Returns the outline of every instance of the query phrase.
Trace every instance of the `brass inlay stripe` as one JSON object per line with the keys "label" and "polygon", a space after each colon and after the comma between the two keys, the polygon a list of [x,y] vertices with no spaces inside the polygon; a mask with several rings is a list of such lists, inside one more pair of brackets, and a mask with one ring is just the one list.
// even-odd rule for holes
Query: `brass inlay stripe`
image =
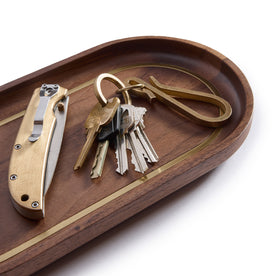
{"label": "brass inlay stripe", "polygon": [[57,224],[46,231],[25,242],[5,253],[0,256],[0,263],[16,255],[47,238],[64,228],[75,222],[80,219],[94,211],[100,208],[144,183],[158,175],[174,166],[193,154],[203,149],[210,143],[218,136],[221,129],[216,129],[212,134],[205,139],[202,143],[190,150],[165,164],[131,183],[110,195],[95,203],[86,208],[65,220]]}
{"label": "brass inlay stripe", "polygon": [[7,118],[0,121],[0,127],[6,124],[19,118],[24,116],[25,112],[25,110],[22,111],[11,116]]}
{"label": "brass inlay stripe", "polygon": [[[20,253],[34,245],[40,242],[87,215],[96,210],[100,208],[123,195],[158,175],[174,166],[193,154],[201,150],[211,143],[219,134],[221,130],[220,128],[216,128],[212,134],[208,136],[205,140],[195,147],[172,160],[142,177],[136,180],[124,187],[106,197],[99,201],[91,205],[72,216],[64,220],[42,233],[36,236],[14,248],[0,255],[0,262],[6,261],[8,259]],[[139,65],[127,66],[115,69],[109,72],[114,74],[131,68],[148,67],[157,67],[171,69],[179,71],[187,74],[197,79],[201,82],[211,91],[215,94],[217,94],[216,90],[209,82],[194,74],[180,67],[168,65],[144,64],[137,64]],[[0,122],[0,127],[12,121],[21,117],[25,115],[25,110],[24,110],[1,121]],[[92,79],[77,86],[69,90],[69,94],[72,94],[76,92],[93,84],[95,79]]]}

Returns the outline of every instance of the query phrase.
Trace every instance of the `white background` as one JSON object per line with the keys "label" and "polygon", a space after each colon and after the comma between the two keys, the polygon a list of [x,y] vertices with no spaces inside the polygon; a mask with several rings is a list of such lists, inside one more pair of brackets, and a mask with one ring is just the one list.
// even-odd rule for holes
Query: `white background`
{"label": "white background", "polygon": [[230,275],[276,275],[276,235],[275,212],[276,208],[275,153],[275,122],[276,114],[275,105],[276,51],[275,32],[276,22],[274,1],[177,1],[171,0],[166,3],[150,1],[55,1],[50,1],[23,1],[0,1],[0,85],[97,45],[114,39],[144,35],[158,35],[182,38],[199,42],[217,50],[237,64],[247,77],[253,91],[255,100],[253,125],[250,134],[242,146],[232,157],[211,173],[197,181],[192,186],[183,189],[99,238],[40,271],[37,275],[121,275]]}

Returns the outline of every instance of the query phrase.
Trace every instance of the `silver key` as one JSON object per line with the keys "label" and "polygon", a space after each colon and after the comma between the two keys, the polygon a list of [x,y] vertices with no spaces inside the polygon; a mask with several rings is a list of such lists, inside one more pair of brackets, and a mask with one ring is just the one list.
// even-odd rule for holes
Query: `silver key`
{"label": "silver key", "polygon": [[[145,109],[147,108],[139,107],[135,107],[134,112],[134,126],[132,132],[135,133],[135,137],[134,138],[134,134],[132,139],[135,139],[136,141],[137,146],[136,147],[140,155],[142,155],[149,163],[151,162],[149,157],[137,135],[137,130],[139,127],[140,122],[144,127],[143,121],[143,117],[147,110]],[[147,168],[146,165],[145,168]]]}
{"label": "silver key", "polygon": [[143,118],[147,110],[145,108],[141,107],[136,107],[135,110],[135,127],[134,129],[135,133],[143,148],[143,154],[149,163],[153,163],[158,161],[158,156],[155,151],[148,138],[143,129],[145,128]]}
{"label": "silver key", "polygon": [[153,147],[143,129],[139,125],[136,129],[136,133],[138,138],[142,145],[144,149],[147,154],[148,162],[153,163],[157,162],[159,158]]}
{"label": "silver key", "polygon": [[131,151],[131,155],[132,159],[131,160],[132,164],[134,164],[136,172],[137,171],[143,173],[148,169],[148,167],[144,157],[144,151],[142,146],[140,142],[137,138],[134,131],[132,130],[130,130],[128,134],[126,134],[127,139],[128,143],[128,149],[132,150]]}
{"label": "silver key", "polygon": [[139,125],[143,127],[143,128],[145,127],[144,124],[143,117],[147,111],[147,109],[143,107],[135,107],[135,114],[134,112],[135,118],[135,126],[134,126],[135,128]]}
{"label": "silver key", "polygon": [[128,170],[127,154],[126,149],[127,151],[126,144],[125,135],[122,133],[121,133],[116,136],[116,150],[115,152],[117,160],[117,166],[118,164],[116,171],[122,175]]}
{"label": "silver key", "polygon": [[134,164],[136,172],[137,171],[143,173],[148,169],[147,162],[146,164],[145,158],[146,153],[143,148],[140,142],[137,138],[135,132],[136,127],[139,122],[139,119],[137,118],[138,114],[138,110],[132,105],[125,105],[123,108],[128,111],[129,114],[133,113],[134,120],[134,124],[128,129],[128,133],[126,133],[127,143],[127,148],[132,151],[131,152],[131,160],[132,164]]}
{"label": "silver key", "polygon": [[116,153],[117,162],[118,168],[117,166],[116,172],[120,173],[122,175],[128,170],[127,149],[127,143],[125,135],[128,131],[128,129],[132,127],[134,123],[134,121],[133,112],[131,108],[127,109],[124,107],[132,105],[130,105],[124,104],[126,105],[121,105],[122,110],[121,113],[121,127],[120,132],[116,137],[116,150],[115,155]]}
{"label": "silver key", "polygon": [[123,91],[126,104],[121,105],[122,110],[121,131],[120,135],[117,136],[117,144],[116,155],[117,159],[118,167],[116,171],[123,175],[128,168],[128,164],[126,148],[131,151],[131,161],[134,165],[136,171],[143,173],[148,169],[148,166],[146,160],[150,163],[151,162],[157,162],[158,157],[143,130],[144,126],[143,117],[147,110],[142,107],[135,107],[131,104],[131,100],[128,95],[127,91]]}

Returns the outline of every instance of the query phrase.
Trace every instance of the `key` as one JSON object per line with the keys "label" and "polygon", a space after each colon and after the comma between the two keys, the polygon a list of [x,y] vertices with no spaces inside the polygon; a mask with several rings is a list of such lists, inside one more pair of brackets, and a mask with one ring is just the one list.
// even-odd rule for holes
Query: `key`
{"label": "key", "polygon": [[102,174],[107,152],[109,147],[110,141],[111,143],[114,141],[114,137],[118,134],[120,130],[121,110],[120,105],[117,109],[116,113],[111,122],[105,126],[103,126],[99,134],[98,135],[98,145],[94,161],[92,167],[90,175],[92,179],[100,177]]}
{"label": "key", "polygon": [[125,107],[129,105],[125,104],[121,106],[121,122],[120,131],[118,135],[116,137],[116,150],[117,166],[118,164],[116,171],[122,175],[128,170],[127,148],[125,135],[128,131],[128,129],[132,127],[134,124],[133,110],[130,108],[126,110]]}
{"label": "key", "polygon": [[82,167],[83,164],[88,154],[88,153],[92,146],[96,136],[100,131],[102,127],[103,126],[108,124],[113,118],[116,112],[116,111],[120,104],[120,99],[116,97],[109,100],[106,105],[102,106],[101,103],[97,103],[93,108],[88,116],[88,117],[85,123],[85,127],[87,130],[87,134],[86,141],[76,162],[74,166],[74,170],[77,170]]}
{"label": "key", "polygon": [[146,108],[140,107],[136,107],[135,110],[135,114],[136,114],[135,118],[135,123],[134,130],[138,139],[140,142],[144,150],[144,155],[149,163],[153,163],[158,161],[158,156],[155,151],[146,134],[144,131],[145,126],[144,125],[143,117],[147,111]]}
{"label": "key", "polygon": [[134,131],[135,129],[136,116],[135,107],[132,105],[125,105],[123,108],[122,106],[123,112],[127,112],[133,114],[134,118],[134,123],[133,125],[128,127],[126,134],[127,144],[127,148],[132,151],[131,152],[131,160],[132,164],[134,164],[136,172],[137,171],[143,173],[148,169],[148,167],[144,157],[145,153],[143,148],[139,140],[138,140]]}
{"label": "key", "polygon": [[[122,114],[121,118],[121,122],[122,126],[119,133],[116,137],[116,155],[118,167],[117,167],[116,171],[120,173],[120,174],[124,174],[128,168],[127,156],[126,147],[125,133],[132,124],[133,126],[133,118],[132,114]],[[120,89],[124,89],[123,96],[127,105],[131,103],[131,101],[127,92],[125,88],[126,88],[124,83],[119,79],[113,75],[106,73],[105,73],[98,76],[94,84],[94,88],[95,94],[100,103],[104,106],[107,102],[105,97],[103,95],[101,88],[101,83],[103,80],[107,80],[112,82],[114,84]]]}
{"label": "key", "polygon": [[[142,107],[136,107],[131,104],[131,100],[128,96],[128,104],[121,105],[122,109],[123,117],[122,121],[127,118],[129,121],[129,116],[133,116],[133,122],[127,124],[123,127],[125,135],[122,135],[117,144],[119,145],[117,153],[118,159],[118,168],[117,172],[122,174],[128,169],[126,148],[131,151],[131,161],[134,166],[136,171],[144,173],[148,168],[145,158],[149,162],[157,162],[158,157],[154,150],[151,150],[152,146],[146,137],[145,139],[143,135],[144,132],[141,133],[137,131],[138,127],[144,128],[143,116],[146,112],[146,109]],[[141,138],[139,140],[137,134],[138,132]],[[125,168],[120,170],[120,165]]]}
{"label": "key", "polygon": [[149,163],[154,163],[158,162],[159,158],[153,147],[148,138],[146,134],[143,129],[139,125],[136,130],[137,137],[141,143],[144,149],[147,154],[147,158]]}
{"label": "key", "polygon": [[[135,121],[132,132],[134,132],[136,137],[135,136],[134,140],[135,138],[137,141],[136,136],[138,138],[137,131],[138,127],[138,125],[141,123],[144,127],[143,121],[143,117],[146,112],[146,109],[142,107],[135,107],[134,112],[134,123]],[[150,162],[150,159],[147,153],[144,149],[140,140],[138,139],[139,140],[136,142],[140,144],[136,146],[139,148],[139,152],[141,152],[141,153],[148,162]]]}
{"label": "key", "polygon": [[100,177],[102,174],[103,169],[107,153],[109,146],[109,141],[108,139],[104,141],[98,143],[97,149],[94,161],[92,167],[90,175],[91,179],[94,179]]}
{"label": "key", "polygon": [[128,143],[128,149],[131,150],[131,161],[132,163],[135,167],[135,171],[137,171],[143,173],[148,169],[148,167],[144,157],[144,151],[141,145],[139,140],[136,137],[134,131],[131,130],[126,136]]}
{"label": "key", "polygon": [[103,126],[99,134],[98,135],[98,141],[102,142],[103,141],[107,140],[107,139],[112,142],[120,131],[121,121],[121,107],[120,105],[117,109],[116,113],[111,122],[105,126]]}
{"label": "key", "polygon": [[[123,95],[126,104],[121,105],[122,110],[121,121],[121,126],[119,134],[117,134],[116,139],[116,152],[117,164],[118,166],[116,170],[119,173],[123,175],[128,169],[127,148],[131,150],[132,162],[135,166],[136,171],[144,173],[148,168],[147,164],[146,159],[150,162],[155,160],[151,151],[150,152],[149,140],[147,144],[146,139],[143,139],[143,135],[141,133],[141,142],[137,137],[136,130],[138,123],[143,129],[143,116],[147,109],[139,108],[135,111],[135,107],[131,104],[131,100],[127,91],[129,89],[136,87],[144,87],[139,84],[131,87],[127,87],[116,77],[110,74],[105,73],[100,75],[96,80],[95,85],[95,92],[96,96],[101,104],[104,105],[106,104],[106,100],[102,93],[101,88],[101,81],[105,79],[110,81],[114,83],[119,89],[119,90]],[[146,144],[143,147],[142,143]],[[99,151],[99,157],[100,155],[100,149]]]}

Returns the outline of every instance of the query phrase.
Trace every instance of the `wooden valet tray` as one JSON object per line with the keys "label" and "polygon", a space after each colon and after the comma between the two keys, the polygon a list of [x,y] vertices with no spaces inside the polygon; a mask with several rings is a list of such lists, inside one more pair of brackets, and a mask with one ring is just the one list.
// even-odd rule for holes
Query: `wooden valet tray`
{"label": "wooden valet tray", "polygon": [[[38,71],[0,87],[0,128],[1,132],[0,157],[0,269],[0,275],[27,275],[40,269],[101,234],[218,166],[235,152],[246,138],[250,127],[253,107],[253,98],[250,87],[245,77],[236,65],[218,52],[200,44],[180,39],[161,37],[140,37],[119,40],[98,46]],[[132,98],[134,105],[146,107],[148,111],[145,116],[145,130],[160,159],[158,163],[151,165],[145,175],[135,172],[132,165],[124,177],[115,172],[116,162],[114,150],[109,148],[102,177],[95,180],[90,179],[90,172],[96,148],[95,144],[83,167],[78,171],[73,171],[74,164],[85,141],[84,121],[97,100],[93,92],[93,80],[102,72],[113,73],[122,80],[128,77],[139,77],[148,82],[149,75],[153,75],[162,83],[173,86],[209,92],[208,87],[213,87],[218,94],[230,102],[233,112],[230,121],[221,128],[210,128],[197,125],[158,102],[150,104],[143,98]],[[44,83],[56,83],[69,90],[70,96],[68,115],[61,152],[51,187],[46,196],[46,217],[39,221],[32,221],[21,216],[14,208],[9,195],[8,184],[9,161],[13,145],[25,110],[35,88],[39,87]],[[217,116],[218,111],[215,107],[203,103],[183,101],[204,114]],[[115,96],[115,85],[104,82],[103,90],[106,97]]]}

